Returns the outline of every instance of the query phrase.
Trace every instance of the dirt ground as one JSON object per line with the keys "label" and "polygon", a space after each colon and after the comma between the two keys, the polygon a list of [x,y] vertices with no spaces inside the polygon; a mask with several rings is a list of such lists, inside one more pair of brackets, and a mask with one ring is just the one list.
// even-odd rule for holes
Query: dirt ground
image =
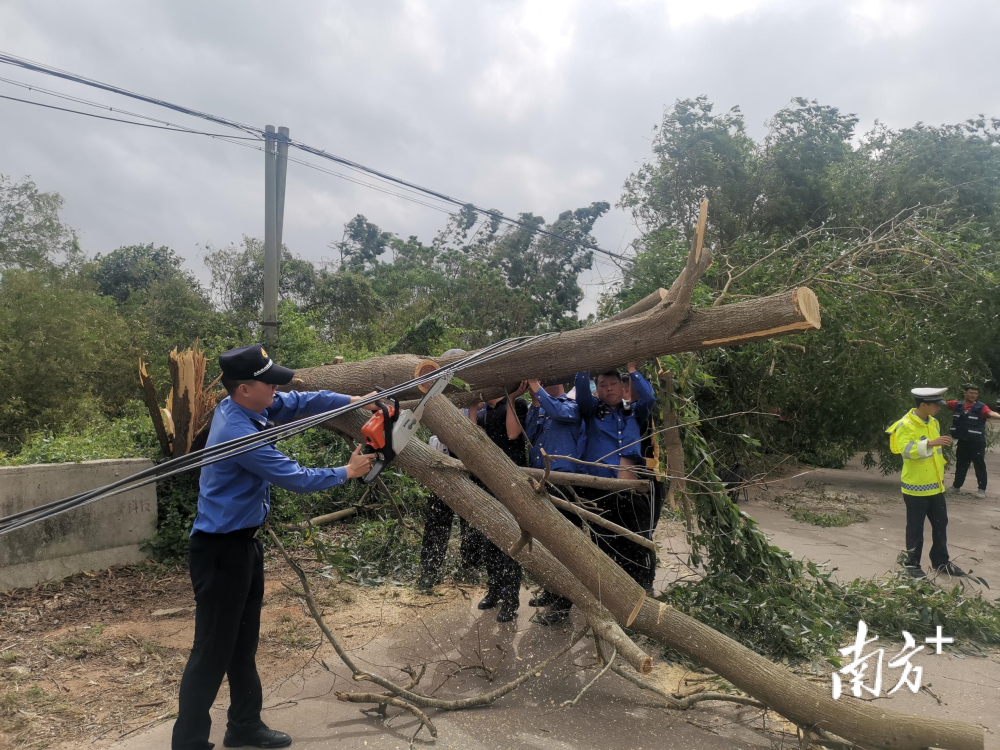
{"label": "dirt ground", "polygon": [[[147,566],[82,575],[64,583],[0,595],[0,748],[151,750],[168,746],[178,684],[193,636],[192,596],[186,570]],[[587,640],[527,684],[489,708],[432,715],[442,734],[434,744],[423,735],[414,744],[445,748],[649,748],[669,745],[678,748],[797,747],[793,728],[770,712],[710,702],[686,712],[666,709],[661,701],[609,674],[594,684],[575,707],[566,706],[600,670]],[[316,592],[329,623],[337,629],[358,661],[396,680],[402,665],[429,665],[423,686],[448,696],[473,695],[512,679],[567,643],[573,628],[584,625],[576,614],[567,627],[545,629],[532,624],[525,590],[519,620],[505,627],[475,608],[483,589],[445,584],[431,597],[402,586],[367,588],[317,577]],[[332,739],[343,748],[408,747],[417,723],[408,715],[373,716],[335,698],[334,691],[358,688],[304,613],[292,587],[297,583],[282,561],[269,559],[259,662],[265,685],[265,720],[295,736],[297,747],[327,748]],[[781,548],[834,568],[837,578],[872,577],[891,572],[900,548],[905,520],[896,477],[884,478],[853,463],[843,471],[792,471],[754,492],[743,507]],[[976,722],[987,728],[987,748],[1000,748],[1000,653],[972,655],[957,650],[924,660],[926,690],[914,695],[904,689],[885,702],[893,709]],[[984,501],[965,494],[949,499],[952,558],[996,587],[1000,577],[1000,493],[992,488]],[[666,663],[654,644],[645,644],[657,663],[654,680],[672,695],[727,687],[719,679]],[[684,534],[678,522],[663,522],[656,536],[661,549],[657,588],[688,574]],[[225,685],[214,710],[213,741],[220,743],[227,700]],[[991,475],[1000,477],[1000,455],[990,454]],[[879,634],[885,644],[897,643],[900,634]]]}
{"label": "dirt ground", "polygon": [[[60,583],[0,595],[0,744],[0,748],[54,747],[81,740],[91,747],[107,745],[175,715],[178,686],[193,639],[193,597],[186,569],[150,565],[111,569],[97,574],[82,574]],[[411,620],[415,611],[426,612],[449,607],[478,593],[468,587],[443,587],[439,596],[421,596],[409,588],[397,586],[366,588],[317,578],[316,598],[327,609],[330,623],[342,632],[347,645],[357,648]],[[321,641],[313,620],[306,617],[295,593],[287,587],[298,582],[281,560],[268,560],[258,664],[270,696],[292,677],[317,664],[313,657]]]}

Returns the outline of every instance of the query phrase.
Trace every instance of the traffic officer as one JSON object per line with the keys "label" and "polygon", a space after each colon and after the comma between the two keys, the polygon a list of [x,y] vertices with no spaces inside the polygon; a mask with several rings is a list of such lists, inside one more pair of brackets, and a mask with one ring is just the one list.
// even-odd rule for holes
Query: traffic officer
{"label": "traffic officer", "polygon": [[[196,603],[194,644],[180,684],[178,717],[172,733],[172,750],[210,750],[210,710],[225,675],[231,688],[225,747],[284,748],[292,743],[289,735],[268,728],[261,719],[262,689],[255,662],[264,589],[262,542],[255,538],[270,509],[270,484],[295,492],[315,492],[346,483],[348,479],[367,475],[374,454],[361,454],[359,445],[345,467],[306,469],[269,444],[246,453],[202,468],[197,514],[190,537],[189,566]],[[362,399],[327,391],[277,393],[277,386],[289,384],[295,372],[274,363],[260,344],[230,350],[219,357],[223,385],[229,394],[216,408],[207,442],[208,447],[264,430],[270,423],[282,423],[344,406]]]}
{"label": "traffic officer", "polygon": [[963,387],[963,401],[949,400],[946,405],[953,413],[950,433],[952,440],[957,440],[955,477],[952,488],[956,493],[960,492],[966,477],[970,463],[974,465],[978,485],[977,496],[985,497],[987,485],[987,473],[985,461],[986,435],[986,419],[1000,419],[1000,413],[991,411],[986,404],[978,400],[978,386],[967,382]]}
{"label": "traffic officer", "polygon": [[[542,451],[549,456],[564,456],[571,458],[582,459],[586,444],[586,432],[577,403],[566,395],[564,383],[558,380],[542,383],[534,378],[525,382],[531,392],[532,405],[528,409],[525,424],[525,433],[529,443],[529,463],[534,468],[545,469],[545,462]],[[529,607],[549,607],[548,611],[539,614],[533,619],[541,624],[550,625],[566,619],[572,606],[571,601],[552,592],[545,591],[529,600]],[[564,458],[554,458],[550,460],[550,471],[575,473],[583,469],[580,465]],[[582,523],[577,515],[563,511],[564,515],[578,526]]]}
{"label": "traffic officer", "polygon": [[[618,370],[603,372],[597,378],[596,396],[590,392],[590,372],[577,373],[575,381],[576,398],[587,436],[584,460],[603,466],[587,466],[588,474],[601,477],[635,479],[637,475],[624,467],[644,464],[641,449],[641,432],[655,403],[655,396],[652,386],[638,371],[636,361],[628,364],[628,381],[634,402],[623,404],[624,378]],[[649,498],[637,493],[606,493],[592,490],[583,494],[597,502],[606,511],[605,518],[651,539],[653,524],[653,507]],[[623,538],[595,530],[598,546],[648,591],[652,588],[656,562],[654,553]]]}
{"label": "traffic officer", "polygon": [[907,556],[906,571],[912,578],[925,578],[926,574],[921,566],[925,518],[930,521],[932,532],[931,565],[934,570],[954,576],[964,576],[965,572],[950,561],[947,545],[947,527],[948,521],[945,492],[943,447],[951,444],[951,437],[940,435],[939,424],[935,416],[945,403],[943,396],[946,388],[925,388],[912,389],[917,405],[886,430],[890,437],[890,449],[903,457],[901,488],[906,506],[906,542]]}

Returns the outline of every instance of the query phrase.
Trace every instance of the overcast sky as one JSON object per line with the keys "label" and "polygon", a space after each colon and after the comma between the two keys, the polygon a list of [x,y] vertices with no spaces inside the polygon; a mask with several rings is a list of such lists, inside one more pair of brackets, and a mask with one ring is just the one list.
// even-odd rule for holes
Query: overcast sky
{"label": "overcast sky", "polygon": [[[811,97],[858,115],[864,128],[877,119],[895,127],[956,122],[978,113],[1000,115],[997,40],[1000,4],[992,0],[621,0],[381,0],[267,2],[206,0],[0,0],[0,50],[116,85],[257,126],[287,125],[296,139],[507,214],[530,210],[552,220],[562,210],[618,199],[623,181],[649,151],[651,128],[675,99],[707,94],[720,110],[739,104],[752,134],[762,135],[765,120],[795,96]],[[213,139],[110,123],[1,100],[0,172],[18,178],[25,175],[65,198],[64,218],[77,232],[90,256],[126,244],[151,242],[172,246],[202,276],[201,249],[263,234],[263,155]],[[284,239],[293,252],[316,262],[331,257],[326,245],[341,237],[343,224],[359,212],[389,231],[429,239],[447,220],[446,214],[291,163],[289,170]],[[151,106],[2,65],[0,75],[215,132],[225,129]],[[637,234],[626,215],[617,210],[599,222],[595,233],[603,247],[616,251]],[[592,310],[602,283],[613,279],[614,267],[603,264],[588,279],[584,314]],[[76,107],[0,82],[0,94]]]}

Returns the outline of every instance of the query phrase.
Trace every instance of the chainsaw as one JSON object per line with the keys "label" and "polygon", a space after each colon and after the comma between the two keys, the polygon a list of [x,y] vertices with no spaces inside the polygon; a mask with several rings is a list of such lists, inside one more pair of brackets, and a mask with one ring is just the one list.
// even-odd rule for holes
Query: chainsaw
{"label": "chainsaw", "polygon": [[399,400],[393,396],[391,405],[382,400],[375,401],[378,409],[360,430],[365,444],[362,454],[375,454],[369,473],[360,480],[365,484],[371,484],[402,450],[417,431],[425,404],[433,397],[443,392],[449,383],[453,373],[449,370],[443,370],[441,376],[435,380],[413,409],[400,410]]}

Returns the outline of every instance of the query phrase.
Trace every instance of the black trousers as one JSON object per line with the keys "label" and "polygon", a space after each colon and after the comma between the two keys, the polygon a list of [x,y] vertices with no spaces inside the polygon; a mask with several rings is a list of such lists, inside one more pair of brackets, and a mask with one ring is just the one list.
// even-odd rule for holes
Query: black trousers
{"label": "black trousers", "polygon": [[[579,515],[571,511],[559,508],[559,512],[577,528],[582,528],[584,522]],[[560,596],[551,604],[552,610],[569,610],[572,606],[572,601],[565,597]]]}
{"label": "black trousers", "polygon": [[965,480],[970,464],[974,465],[979,490],[985,490],[987,486],[987,472],[985,462],[985,453],[986,443],[982,442],[966,440],[959,440],[956,452],[956,464],[954,484],[954,488],[961,488]]}
{"label": "black trousers", "polygon": [[260,618],[264,589],[263,553],[261,542],[254,538],[252,529],[226,534],[194,533],[189,544],[189,565],[196,603],[194,644],[180,684],[178,717],[173,730],[171,750],[207,750],[213,746],[208,740],[211,724],[209,711],[216,698],[224,676],[228,676],[230,695],[227,727],[236,732],[251,732],[261,727],[262,689],[255,662],[260,626]]}
{"label": "black trousers", "polygon": [[932,568],[937,568],[950,560],[947,548],[947,529],[948,519],[945,494],[941,493],[933,496],[916,496],[904,495],[907,513],[906,534],[906,546],[908,554],[908,567],[920,567],[924,540],[924,524],[926,518],[930,521],[932,533],[932,546],[929,557]]}
{"label": "black trousers", "polygon": [[[506,602],[516,609],[519,605],[519,598],[522,575],[522,570],[520,565],[493,543],[481,532],[470,525],[467,533],[472,534],[482,547],[482,562],[486,569],[489,591],[495,593],[501,601]],[[477,478],[473,477],[474,482],[488,492],[486,486]]]}
{"label": "black trousers", "polygon": [[[456,514],[451,508],[433,494],[428,500],[424,518],[424,529],[421,550],[421,574],[423,578],[436,583],[440,580],[440,576],[450,537],[453,519]],[[463,566],[471,568],[480,567],[483,563],[483,542],[485,538],[479,531],[468,525],[465,520],[460,518],[460,528],[461,538],[460,553]]]}
{"label": "black trousers", "polygon": [[[653,504],[646,495],[631,492],[609,493],[598,489],[578,488],[577,493],[596,502],[602,509],[602,517],[648,539],[652,539],[655,516],[655,497]],[[592,528],[598,546],[643,588],[650,588],[654,582],[656,563],[656,553],[595,524]]]}

